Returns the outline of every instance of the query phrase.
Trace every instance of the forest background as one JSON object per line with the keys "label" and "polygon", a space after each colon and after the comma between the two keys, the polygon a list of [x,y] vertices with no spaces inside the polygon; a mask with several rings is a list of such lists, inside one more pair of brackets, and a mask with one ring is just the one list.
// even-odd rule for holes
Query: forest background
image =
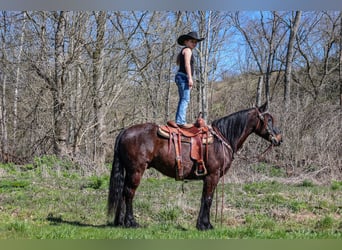
{"label": "forest background", "polygon": [[[278,126],[283,130],[284,142],[282,146],[271,151],[260,163],[271,166],[267,171],[281,170],[282,176],[294,180],[304,178],[323,183],[342,179],[341,142],[342,72],[342,20],[340,11],[242,11],[238,12],[220,11],[9,11],[1,11],[0,16],[0,114],[1,136],[0,161],[6,163],[25,164],[33,161],[35,157],[51,155],[72,160],[81,167],[94,173],[107,170],[104,165],[112,160],[115,137],[121,129],[137,123],[150,122],[161,124],[174,118],[178,98],[174,77],[177,67],[174,60],[180,48],[176,43],[177,36],[194,30],[206,39],[194,50],[196,61],[196,84],[193,90],[188,119],[193,121],[201,110],[208,123],[219,117],[268,101],[271,112],[277,117]],[[266,146],[265,142],[255,136],[250,138],[236,158],[230,174],[233,181],[259,178],[255,170],[255,157],[263,151]]]}

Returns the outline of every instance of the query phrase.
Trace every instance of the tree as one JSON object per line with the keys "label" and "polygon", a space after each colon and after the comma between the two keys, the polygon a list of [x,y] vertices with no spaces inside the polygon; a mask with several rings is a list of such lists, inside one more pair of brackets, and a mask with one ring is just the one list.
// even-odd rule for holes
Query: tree
{"label": "tree", "polygon": [[297,67],[302,68],[293,74],[293,79],[300,89],[309,95],[315,102],[320,98],[330,99],[333,98],[339,98],[335,90],[338,88],[338,82],[336,77],[339,67],[339,46],[338,41],[340,30],[339,26],[341,17],[341,12],[321,12],[314,16],[314,18],[310,15],[306,16],[300,28],[296,37],[299,56],[295,62]]}
{"label": "tree", "polygon": [[182,19],[184,27],[180,27],[179,34],[189,32],[189,30],[196,30],[199,34],[200,38],[204,36],[205,40],[198,44],[194,52],[196,54],[195,58],[197,59],[196,63],[195,74],[197,79],[197,83],[193,91],[196,96],[196,103],[190,109],[191,117],[196,117],[200,111],[201,112],[205,120],[209,120],[210,116],[210,112],[209,111],[213,101],[210,97],[212,92],[212,83],[217,79],[219,74],[221,73],[218,66],[225,58],[226,54],[222,53],[226,44],[229,34],[230,27],[227,13],[216,11],[196,11],[192,12],[181,12],[180,18]]}
{"label": "tree", "polygon": [[284,40],[287,30],[283,22],[283,16],[287,13],[280,13],[276,11],[268,12],[261,11],[257,16],[250,19],[246,16],[241,16],[241,12],[235,12],[231,17],[233,23],[236,29],[240,32],[246,43],[252,55],[252,57],[255,63],[255,68],[249,69],[258,72],[258,75],[263,76],[265,87],[265,97],[269,104],[271,103],[271,91],[270,93],[271,78],[273,73],[278,72],[275,78],[274,86],[278,83],[281,77],[281,71],[283,68],[283,62],[282,58],[284,51],[283,47],[285,46]]}
{"label": "tree", "polygon": [[8,118],[7,111],[7,101],[6,97],[7,87],[7,71],[6,62],[8,61],[7,56],[6,46],[7,42],[6,39],[9,31],[8,26],[7,14],[5,11],[2,15],[2,21],[1,23],[2,29],[0,29],[1,33],[0,32],[1,38],[1,62],[2,62],[1,66],[0,77],[2,90],[1,93],[0,112],[1,134],[1,147],[0,158],[3,161],[7,162],[8,160],[9,149],[8,148],[8,133],[7,122]]}
{"label": "tree", "polygon": [[96,21],[96,37],[94,49],[88,51],[92,60],[92,94],[94,125],[93,156],[93,160],[102,165],[105,161],[105,140],[106,136],[105,123],[105,113],[106,109],[104,101],[105,93],[105,87],[106,83],[104,80],[104,62],[103,64],[104,56],[105,43],[106,21],[106,14],[103,10],[98,13],[93,13]]}
{"label": "tree", "polygon": [[340,106],[342,106],[342,12],[340,12],[340,28],[339,45],[339,76],[340,88],[339,86],[340,92]]}
{"label": "tree", "polygon": [[57,28],[55,32],[55,55],[54,59],[55,61],[54,74],[53,79],[50,79],[49,83],[52,94],[53,100],[53,108],[54,130],[54,152],[57,156],[61,156],[68,155],[67,132],[66,108],[65,104],[67,103],[65,97],[66,96],[65,89],[65,80],[66,76],[65,65],[65,59],[64,50],[65,46],[64,41],[65,43],[66,23],[66,15],[65,11],[54,12],[54,17],[57,23]]}
{"label": "tree", "polygon": [[301,11],[296,11],[295,13],[295,17],[290,22],[290,28],[289,39],[287,49],[285,68],[285,75],[284,79],[285,83],[284,88],[284,96],[285,108],[288,112],[290,101],[290,95],[291,91],[290,89],[291,85],[292,69],[292,63],[294,55],[294,45],[296,38],[301,16]]}

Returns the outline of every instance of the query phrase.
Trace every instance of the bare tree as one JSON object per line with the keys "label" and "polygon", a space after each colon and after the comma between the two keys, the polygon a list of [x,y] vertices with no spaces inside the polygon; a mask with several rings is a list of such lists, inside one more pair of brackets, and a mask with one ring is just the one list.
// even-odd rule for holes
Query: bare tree
{"label": "bare tree", "polygon": [[180,29],[179,33],[194,30],[198,31],[200,37],[205,37],[205,40],[198,44],[194,52],[196,55],[195,75],[196,73],[197,83],[193,91],[196,96],[196,102],[191,108],[190,112],[192,117],[197,117],[198,112],[202,112],[204,119],[207,120],[210,118],[210,109],[213,100],[210,98],[212,91],[212,84],[217,78],[221,71],[217,69],[220,62],[225,60],[225,53],[219,53],[225,50],[223,48],[226,44],[230,27],[227,13],[216,11],[195,11],[193,12],[186,12],[182,13],[181,18],[184,24],[178,29]]}
{"label": "bare tree", "polygon": [[106,24],[106,14],[103,10],[98,13],[93,13],[96,21],[96,37],[94,50],[90,51],[92,62],[93,71],[92,76],[92,95],[94,123],[93,156],[93,160],[102,165],[105,161],[105,139],[106,135],[105,124],[105,105],[104,100],[105,92],[104,71],[103,63],[104,57],[105,40]]}
{"label": "bare tree", "polygon": [[276,11],[269,12],[260,12],[258,16],[250,19],[246,16],[241,17],[241,13],[237,12],[231,16],[233,24],[242,35],[246,42],[248,47],[250,50],[252,55],[259,75],[264,76],[263,78],[265,82],[265,98],[270,104],[271,98],[270,87],[272,74],[277,71],[278,73],[275,79],[274,86],[278,83],[281,76],[280,73],[283,67],[283,63],[281,59],[283,53],[284,39],[287,31],[282,21],[282,15]]}
{"label": "bare tree", "polygon": [[[293,75],[293,79],[303,91],[309,94],[313,100],[317,100],[321,95],[336,95],[337,93],[331,90],[337,88],[338,84],[335,77],[339,67],[338,59],[339,51],[338,39],[340,30],[339,28],[341,16],[341,12],[322,12],[312,17],[311,15],[307,17],[296,37],[297,41],[297,49],[300,56],[295,63],[303,66],[304,64],[303,70],[298,71]],[[326,96],[326,98],[331,98],[330,96]]]}
{"label": "bare tree", "polygon": [[53,107],[54,129],[54,153],[59,156],[63,156],[68,154],[67,141],[67,126],[66,113],[65,86],[65,64],[64,47],[66,27],[66,13],[63,11],[53,13],[57,23],[57,28],[55,34],[55,71],[53,79],[50,82],[50,89],[52,93],[53,101]]}
{"label": "bare tree", "polygon": [[290,31],[288,44],[286,58],[285,73],[284,82],[285,80],[284,91],[284,96],[285,108],[288,112],[290,101],[290,97],[291,89],[290,91],[291,86],[292,68],[292,63],[294,55],[294,45],[296,38],[301,16],[301,11],[296,11],[295,16],[290,22]]}
{"label": "bare tree", "polygon": [[340,29],[339,46],[339,76],[340,88],[339,86],[340,92],[340,106],[342,106],[342,12],[340,12]]}
{"label": "bare tree", "polygon": [[7,156],[8,152],[8,144],[7,139],[8,141],[7,128],[7,118],[6,97],[7,81],[7,77],[5,72],[4,72],[6,68],[5,67],[4,63],[7,59],[5,47],[6,43],[7,29],[7,24],[6,13],[2,13],[2,20],[1,24],[2,28],[0,29],[1,33],[1,63],[2,61],[1,68],[0,77],[2,90],[1,93],[0,111],[1,133],[1,152],[0,157],[2,161],[6,161]]}

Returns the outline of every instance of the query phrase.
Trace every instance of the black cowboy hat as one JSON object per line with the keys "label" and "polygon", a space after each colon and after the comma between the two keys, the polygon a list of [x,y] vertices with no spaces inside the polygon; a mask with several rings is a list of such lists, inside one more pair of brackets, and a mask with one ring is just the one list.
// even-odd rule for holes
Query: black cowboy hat
{"label": "black cowboy hat", "polygon": [[179,39],[178,37],[177,41],[179,45],[184,45],[184,41],[191,39],[198,40],[196,41],[200,42],[204,40],[204,38],[198,38],[198,36],[197,32],[189,32],[189,33],[179,36]]}

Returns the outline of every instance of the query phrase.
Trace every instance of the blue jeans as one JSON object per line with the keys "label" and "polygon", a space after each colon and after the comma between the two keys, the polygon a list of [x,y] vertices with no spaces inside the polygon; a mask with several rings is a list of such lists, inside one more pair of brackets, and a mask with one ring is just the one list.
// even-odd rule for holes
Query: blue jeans
{"label": "blue jeans", "polygon": [[186,123],[186,118],[187,108],[190,101],[190,89],[188,83],[188,78],[186,74],[178,71],[175,77],[175,81],[178,87],[179,96],[179,100],[176,115],[176,123],[182,125]]}

